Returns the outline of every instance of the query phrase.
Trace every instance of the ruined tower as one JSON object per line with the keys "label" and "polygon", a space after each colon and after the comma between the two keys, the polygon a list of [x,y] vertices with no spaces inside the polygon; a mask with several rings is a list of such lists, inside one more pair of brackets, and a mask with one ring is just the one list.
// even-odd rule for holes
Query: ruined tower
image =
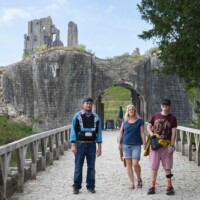
{"label": "ruined tower", "polygon": [[74,22],[70,21],[68,24],[68,36],[67,47],[76,47],[78,44],[78,31],[77,26]]}
{"label": "ruined tower", "polygon": [[55,26],[52,21],[51,17],[50,16],[46,18],[42,18],[38,20],[37,19],[28,22],[28,34],[25,34],[24,37],[24,53],[29,55],[33,54],[36,47],[41,46],[49,47],[58,46],[63,46],[63,42],[60,39],[60,32]]}
{"label": "ruined tower", "polygon": [[140,56],[140,53],[139,48],[137,48],[133,51],[132,55],[136,55]]}

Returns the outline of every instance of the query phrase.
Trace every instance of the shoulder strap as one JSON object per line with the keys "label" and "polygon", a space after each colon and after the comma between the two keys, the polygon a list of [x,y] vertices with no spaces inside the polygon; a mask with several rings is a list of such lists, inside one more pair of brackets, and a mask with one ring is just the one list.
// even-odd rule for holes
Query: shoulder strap
{"label": "shoulder strap", "polygon": [[161,135],[166,127],[167,123],[171,116],[171,114],[170,114],[168,115],[167,116],[164,122],[163,121],[163,126],[161,131]]}

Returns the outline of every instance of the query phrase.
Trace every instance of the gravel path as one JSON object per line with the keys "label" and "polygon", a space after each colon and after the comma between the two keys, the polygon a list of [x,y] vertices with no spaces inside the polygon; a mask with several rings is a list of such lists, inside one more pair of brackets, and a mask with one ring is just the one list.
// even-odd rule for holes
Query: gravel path
{"label": "gravel path", "polygon": [[82,188],[80,191],[79,195],[72,194],[72,190],[74,166],[74,157],[70,150],[66,152],[64,156],[61,156],[59,161],[54,161],[54,166],[48,166],[46,170],[37,174],[37,180],[31,180],[26,182],[24,186],[24,193],[15,193],[9,200],[123,200],[144,199],[152,200],[150,199],[161,200],[169,199],[184,200],[189,199],[196,200],[200,200],[200,169],[195,162],[189,162],[186,157],[181,156],[180,152],[175,152],[173,176],[173,184],[176,194],[170,197],[165,194],[167,184],[164,172],[161,167],[160,169],[156,186],[156,194],[150,196],[146,194],[150,185],[150,170],[148,167],[148,157],[141,156],[141,161],[143,185],[143,189],[136,189],[132,190],[128,189],[129,185],[127,174],[122,162],[120,161],[119,154],[117,147],[117,141],[118,131],[103,131],[102,157],[97,158],[96,165],[96,193],[94,194],[88,193],[85,187],[86,165],[84,166],[83,183]]}

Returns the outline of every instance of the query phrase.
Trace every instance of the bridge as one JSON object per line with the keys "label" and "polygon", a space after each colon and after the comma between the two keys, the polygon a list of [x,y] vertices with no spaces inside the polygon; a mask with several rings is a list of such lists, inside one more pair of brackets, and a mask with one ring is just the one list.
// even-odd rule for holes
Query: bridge
{"label": "bridge", "polygon": [[[24,192],[19,194],[19,199],[42,199],[49,198],[44,195],[49,192],[50,181],[54,185],[55,174],[51,174],[49,181],[47,174],[45,175],[43,187],[36,187],[40,176],[38,178],[38,171],[42,170],[41,176],[50,169],[54,170],[65,162],[66,168],[62,168],[63,174],[56,174],[62,178],[58,179],[59,185],[54,188],[62,188],[63,184],[63,191],[58,190],[51,196],[58,195],[54,198],[64,199],[71,194],[71,181],[73,166],[73,158],[71,153],[67,151],[70,147],[69,138],[70,126],[64,126],[70,123],[75,112],[79,110],[83,97],[89,95],[94,99],[95,109],[104,122],[104,105],[101,100],[105,90],[113,86],[121,86],[130,90],[132,103],[136,106],[137,110],[144,120],[148,121],[151,115],[159,109],[160,105],[160,99],[166,97],[171,99],[173,113],[177,118],[179,124],[183,124],[189,122],[194,117],[194,112],[191,100],[185,88],[185,84],[182,80],[175,76],[162,76],[157,72],[162,66],[157,56],[153,55],[133,62],[133,55],[123,55],[108,59],[100,59],[89,53],[74,49],[59,48],[48,49],[44,51],[40,51],[21,61],[0,69],[0,114],[6,114],[12,119],[25,122],[29,122],[31,117],[34,122],[33,127],[34,131],[38,134],[0,147],[1,177],[0,182],[2,198],[9,196],[13,191]],[[182,153],[177,153],[176,174],[175,178],[180,185],[176,185],[177,192],[179,196],[184,192],[189,191],[190,195],[197,196],[189,184],[193,180],[194,188],[198,182],[198,176],[193,175],[199,171],[200,160],[199,131],[185,127],[179,127],[176,141],[177,151]],[[100,189],[94,197],[102,198],[104,194],[108,194],[110,198],[121,199],[122,200],[127,182],[127,177],[119,162],[116,147],[108,148],[110,144],[115,145],[116,133],[114,132],[109,133],[105,132],[103,156],[99,159],[98,166],[98,174],[101,185],[96,187]],[[133,195],[138,195],[145,198],[149,173],[147,173],[146,165],[146,158],[142,158],[142,163],[144,170],[144,188]],[[35,194],[30,192],[33,197],[23,196],[31,190],[25,186],[31,183],[42,194],[39,197]],[[55,30],[50,27],[50,37],[56,32],[59,38],[58,29]],[[194,173],[190,175],[193,178],[188,179],[188,172],[192,169]],[[63,179],[67,170],[67,184]],[[25,42],[26,49],[30,47],[28,41]],[[186,161],[184,155],[188,155],[188,161]],[[184,182],[184,178],[187,178],[188,183]],[[187,189],[182,183],[187,184]],[[102,171],[104,164],[106,169]],[[81,195],[85,195],[84,189]],[[196,166],[192,164],[195,160]],[[112,160],[111,155],[116,159]],[[164,189],[161,187],[161,194]],[[25,41],[29,38],[25,36]],[[122,180],[122,184],[117,183]],[[50,191],[55,191],[52,187]],[[115,174],[110,170],[114,170]],[[26,181],[30,179],[34,181]],[[108,193],[108,188],[111,188]]]}
{"label": "bridge", "polygon": [[[96,187],[97,193],[93,195],[89,194],[84,187],[84,182],[81,192],[78,197],[72,194],[72,190],[74,163],[74,157],[70,150],[69,136],[70,126],[66,126],[60,128],[40,133],[0,147],[0,156],[2,176],[1,199],[20,200],[32,200],[57,199],[61,200],[68,199],[112,199],[170,199],[165,193],[166,187],[166,180],[163,169],[160,170],[156,187],[156,194],[151,197],[147,196],[147,191],[150,184],[150,171],[148,167],[148,157],[141,157],[141,161],[143,184],[143,188],[132,191],[128,190],[129,183],[125,168],[119,157],[117,146],[117,141],[118,131],[103,131],[103,152],[101,157],[97,158],[96,171],[97,180]],[[175,199],[199,199],[200,169],[200,130],[179,126],[177,130],[176,144],[176,148],[173,173],[174,173],[173,184],[176,191]],[[17,156],[17,167],[10,167],[10,163],[11,157],[15,152]],[[29,155],[27,155],[27,149],[31,149]]]}

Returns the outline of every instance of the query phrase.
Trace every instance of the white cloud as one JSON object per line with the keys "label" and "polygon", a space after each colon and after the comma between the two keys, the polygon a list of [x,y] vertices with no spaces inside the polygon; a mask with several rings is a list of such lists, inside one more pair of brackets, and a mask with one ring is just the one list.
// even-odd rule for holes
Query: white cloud
{"label": "white cloud", "polygon": [[47,6],[47,9],[52,10],[57,10],[62,7],[62,5],[66,3],[66,0],[54,0],[53,3]]}
{"label": "white cloud", "polygon": [[5,23],[13,20],[19,18],[26,18],[30,17],[30,13],[25,11],[21,9],[11,8],[7,8],[9,9],[3,9],[2,16],[0,16],[0,22],[1,22]]}

